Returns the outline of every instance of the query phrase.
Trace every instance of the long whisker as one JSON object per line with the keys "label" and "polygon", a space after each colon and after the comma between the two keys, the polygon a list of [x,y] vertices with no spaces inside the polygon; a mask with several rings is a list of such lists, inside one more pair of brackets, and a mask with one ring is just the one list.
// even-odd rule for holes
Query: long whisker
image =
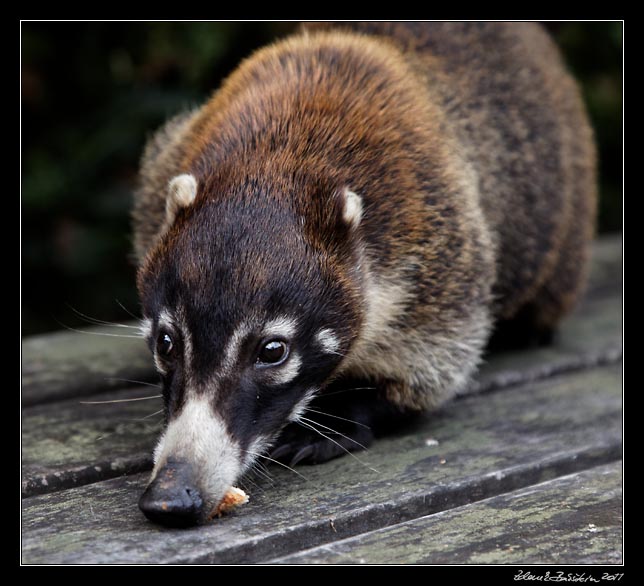
{"label": "long whisker", "polygon": [[325,429],[346,439],[352,442],[360,447],[366,451],[368,451],[365,446],[354,439],[350,437],[345,435],[340,432],[313,420],[304,417],[300,417],[300,420],[303,420],[313,425],[317,425]]}
{"label": "long whisker", "polygon": [[113,327],[118,327],[138,330],[140,328],[137,326],[127,325],[98,319],[87,315],[74,308],[72,305],[66,304],[76,315],[84,319],[90,323],[96,325],[103,325]]}
{"label": "long whisker", "polygon": [[159,414],[163,413],[164,410],[162,409],[157,411],[156,411],[143,417],[131,420],[132,421],[143,421],[152,417]]}
{"label": "long whisker", "polygon": [[131,338],[142,339],[141,335],[114,334],[102,332],[92,332],[81,330],[76,329],[68,326],[57,320],[60,326],[70,331],[78,333],[93,335],[112,337],[123,338]]}
{"label": "long whisker", "polygon": [[85,405],[94,404],[102,404],[119,403],[139,401],[146,400],[161,398],[163,396],[160,394],[157,395],[144,397],[124,399],[120,399],[97,401],[79,401],[80,404],[87,404]]}
{"label": "long whisker", "polygon": [[105,381],[106,380],[121,382],[125,382],[132,383],[158,388],[162,388],[162,385],[148,382],[130,379],[121,378],[113,377],[106,377]]}
{"label": "long whisker", "polygon": [[362,465],[376,473],[379,473],[379,471],[373,468],[364,462],[354,454],[345,447],[338,442],[327,436],[322,432],[316,428],[309,424],[301,421],[301,419],[296,422],[301,425],[317,433],[329,441],[330,441],[339,447],[349,455],[359,462]]}
{"label": "long whisker", "polygon": [[270,475],[259,462],[254,462],[251,468],[251,472],[258,475],[262,477],[266,480],[272,485],[274,484],[273,478]]}
{"label": "long whisker", "polygon": [[130,311],[117,299],[115,299],[115,302],[129,315],[133,318],[137,320],[140,320],[141,318],[135,315]]}
{"label": "long whisker", "polygon": [[[159,414],[163,412],[163,410],[155,412],[141,418],[135,419],[125,419],[119,423],[125,424],[129,424],[138,423],[146,419],[154,416]],[[112,436],[116,434],[116,431],[110,431],[112,432],[107,432],[95,438],[94,441],[99,441]],[[157,424],[161,424],[163,422],[163,418],[161,418],[153,423]]]}
{"label": "long whisker", "polygon": [[253,487],[254,490],[260,490],[258,491],[264,490],[247,475],[245,475],[239,482],[241,488],[247,492],[252,492],[248,490],[247,491],[248,487],[247,484],[250,483]]}
{"label": "long whisker", "polygon": [[361,426],[367,429],[372,429],[368,425],[346,418],[335,415],[307,407],[303,410],[316,413],[333,418],[341,420],[352,423],[356,425]]}
{"label": "long whisker", "polygon": [[346,389],[342,389],[337,391],[331,392],[324,392],[319,396],[330,396],[343,393],[355,391],[368,390],[376,390],[376,387],[356,387],[354,388]]}
{"label": "long whisker", "polygon": [[309,482],[309,479],[303,475],[287,465],[283,463],[262,454],[261,454],[247,450],[247,454],[248,453],[256,457],[263,458],[267,460],[277,464],[289,470],[297,475],[303,479]]}

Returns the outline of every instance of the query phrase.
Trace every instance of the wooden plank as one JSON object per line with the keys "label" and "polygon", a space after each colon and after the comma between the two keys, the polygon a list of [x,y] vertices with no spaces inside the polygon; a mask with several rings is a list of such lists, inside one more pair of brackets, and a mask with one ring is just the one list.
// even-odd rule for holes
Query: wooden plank
{"label": "wooden plank", "polygon": [[622,463],[617,462],[553,480],[534,486],[440,513],[427,516],[267,562],[286,564],[608,564],[622,564]]}
{"label": "wooden plank", "polygon": [[[141,339],[118,337],[122,335],[131,335],[137,331],[124,328],[88,328],[89,334],[66,332],[28,338],[22,342],[22,401],[24,406],[78,396],[83,396],[124,386],[117,378],[149,381],[155,378],[149,353]],[[589,287],[589,299],[607,294],[613,297],[621,290],[622,259],[621,254],[622,243],[621,234],[601,238],[595,245]],[[132,326],[136,323],[125,323]]]}
{"label": "wooden plank", "polygon": [[82,397],[101,391],[124,387],[124,379],[148,381],[154,378],[149,350],[141,338],[135,336],[137,330],[127,330],[101,327],[87,328],[85,333],[67,331],[24,339],[22,343],[22,405],[26,406],[73,397]]}
{"label": "wooden plank", "polygon": [[612,234],[599,237],[593,246],[591,266],[591,271],[587,288],[587,296],[591,298],[606,294],[611,295],[615,292],[621,293],[623,280],[623,240],[621,234]]}
{"label": "wooden plank", "polygon": [[299,466],[297,471],[307,479],[271,465],[272,484],[257,477],[245,485],[252,501],[234,513],[207,526],[186,530],[160,528],[148,522],[135,505],[147,479],[145,475],[126,476],[77,488],[23,499],[22,531],[23,563],[123,563],[172,562],[249,563],[270,559],[459,506],[621,458],[621,370],[618,365],[589,370],[500,392],[463,397],[398,435],[379,440],[369,452],[359,455],[361,462],[349,456],[313,467]]}
{"label": "wooden plank", "polygon": [[553,344],[535,349],[523,349],[488,355],[471,385],[458,394],[468,394],[501,389],[510,386],[546,378],[558,374],[620,361],[622,356],[622,304],[621,297],[614,295],[597,299],[589,299],[575,312],[563,322]]}
{"label": "wooden plank", "polygon": [[23,410],[22,423],[22,493],[24,497],[114,477],[126,473],[134,473],[151,469],[154,443],[161,430],[162,402],[157,386],[126,389],[97,397],[99,401],[128,401],[111,403],[85,404],[78,399],[38,405]]}
{"label": "wooden plank", "polygon": [[[137,421],[163,408],[160,400],[82,406],[77,398],[55,403],[48,403],[23,409],[22,423],[23,475],[22,483],[23,495],[27,496],[113,477],[126,471],[144,470],[151,467],[151,451],[159,428],[149,419]],[[549,377],[555,374],[618,361],[621,355],[621,300],[613,296],[587,302],[585,308],[566,322],[556,343],[550,347],[499,354],[489,357],[468,392],[487,392]],[[154,386],[140,389],[130,389],[86,397],[85,400],[115,400],[153,395],[158,392]]]}

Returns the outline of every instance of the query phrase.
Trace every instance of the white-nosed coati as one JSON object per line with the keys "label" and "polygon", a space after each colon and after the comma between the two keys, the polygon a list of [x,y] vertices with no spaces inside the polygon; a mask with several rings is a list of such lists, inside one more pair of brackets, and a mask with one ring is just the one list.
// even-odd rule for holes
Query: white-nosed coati
{"label": "white-nosed coati", "polygon": [[[259,51],[243,62],[204,106],[174,118],[152,138],[145,151],[133,217],[144,327],[163,385],[167,425],[156,450],[152,480],[139,504],[146,515],[165,524],[184,525],[202,521],[258,456],[272,448],[274,460],[319,462],[366,445],[383,429],[410,414],[439,404],[468,382],[497,323],[544,338],[573,305],[584,282],[595,211],[595,158],[592,135],[577,87],[564,68],[555,46],[539,25],[528,23],[378,23],[306,24],[300,32]],[[327,438],[329,426],[341,432]]]}

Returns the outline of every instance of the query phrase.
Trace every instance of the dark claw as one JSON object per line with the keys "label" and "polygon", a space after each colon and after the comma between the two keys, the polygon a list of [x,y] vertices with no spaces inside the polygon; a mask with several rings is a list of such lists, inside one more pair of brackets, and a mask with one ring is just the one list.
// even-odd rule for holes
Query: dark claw
{"label": "dark claw", "polygon": [[297,451],[288,465],[292,467],[303,460],[305,460],[314,454],[315,449],[314,445],[308,445],[303,447],[298,451]]}
{"label": "dark claw", "polygon": [[290,443],[286,443],[278,446],[270,453],[270,457],[275,460],[282,461],[286,455],[287,456],[293,452],[293,448]]}

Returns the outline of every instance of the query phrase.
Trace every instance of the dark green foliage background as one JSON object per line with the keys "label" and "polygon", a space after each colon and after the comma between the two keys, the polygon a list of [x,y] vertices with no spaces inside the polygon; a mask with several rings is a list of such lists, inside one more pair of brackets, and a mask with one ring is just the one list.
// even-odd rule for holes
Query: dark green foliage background
{"label": "dark green foliage background", "polygon": [[[256,48],[291,30],[291,23],[22,23],[22,335],[61,328],[61,324],[76,327],[82,322],[71,308],[101,320],[131,320],[121,304],[134,314],[138,314],[130,240],[129,212],[138,162],[146,137],[170,115],[203,101],[240,60]],[[548,27],[563,50],[570,67],[581,82],[600,146],[601,179],[600,231],[620,231],[622,223],[622,23],[548,23]]]}

